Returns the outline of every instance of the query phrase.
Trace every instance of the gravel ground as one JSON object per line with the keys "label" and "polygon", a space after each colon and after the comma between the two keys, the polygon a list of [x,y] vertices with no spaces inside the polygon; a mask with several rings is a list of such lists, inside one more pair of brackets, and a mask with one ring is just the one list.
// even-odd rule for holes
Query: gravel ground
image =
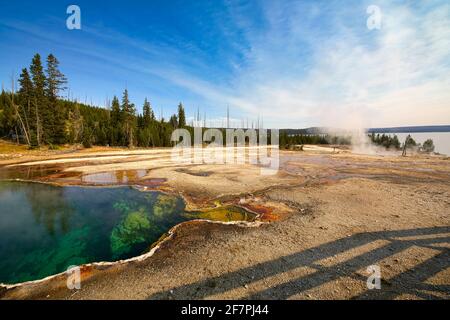
{"label": "gravel ground", "polygon": [[[0,297],[7,299],[29,298],[36,299],[450,299],[450,165],[448,159],[411,159],[366,157],[343,154],[322,157],[318,161],[316,155],[308,157],[294,153],[285,153],[283,169],[287,184],[261,188],[249,195],[264,202],[281,203],[291,208],[292,212],[274,222],[255,227],[213,224],[205,222],[188,222],[176,228],[171,239],[162,243],[153,256],[143,260],[100,268],[84,268],[81,290],[68,290],[65,285],[66,278],[63,274],[46,281],[0,291]],[[381,289],[368,290],[367,283],[369,266],[379,266],[381,278]],[[213,179],[214,175],[206,177],[193,176],[191,182]],[[300,183],[292,183],[293,176]]]}

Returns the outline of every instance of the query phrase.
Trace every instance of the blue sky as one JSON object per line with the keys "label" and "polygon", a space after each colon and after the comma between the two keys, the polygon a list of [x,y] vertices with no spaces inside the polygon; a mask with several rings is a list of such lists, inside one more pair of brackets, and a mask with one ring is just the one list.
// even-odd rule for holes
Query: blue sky
{"label": "blue sky", "polygon": [[[448,1],[268,1],[24,1],[8,2],[1,0],[0,5],[0,80],[9,89],[11,74],[18,75],[22,67],[28,66],[34,53],[39,52],[43,57],[52,52],[60,61],[62,70],[69,79],[70,92],[74,98],[102,105],[114,95],[120,95],[126,86],[139,111],[145,97],[149,98],[157,115],[163,110],[165,118],[175,111],[179,101],[183,102],[191,118],[199,107],[202,117],[205,112],[209,123],[219,125],[226,113],[227,104],[235,125],[263,118],[265,127],[294,128],[321,125],[344,127],[450,124],[450,17]],[[66,9],[72,3],[81,8],[81,30],[67,30],[66,25]],[[368,30],[366,23],[370,15],[366,11],[369,5],[377,5],[381,11],[381,29]]]}

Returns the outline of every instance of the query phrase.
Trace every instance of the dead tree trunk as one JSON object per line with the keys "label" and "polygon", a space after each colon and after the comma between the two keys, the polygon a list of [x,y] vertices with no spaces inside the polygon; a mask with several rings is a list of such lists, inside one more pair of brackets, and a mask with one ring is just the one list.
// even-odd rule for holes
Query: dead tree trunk
{"label": "dead tree trunk", "polygon": [[[11,103],[15,111],[16,115],[18,118],[24,134],[26,141],[29,146],[31,146],[29,137],[26,126],[25,125],[20,114],[19,110],[19,106],[17,106],[14,102],[14,94],[15,96],[14,87],[14,79],[12,79],[12,88],[11,99]],[[17,127],[16,129],[16,136],[17,134]],[[17,141],[19,141],[18,139],[18,135],[17,137]]]}
{"label": "dead tree trunk", "polygon": [[406,155],[407,146],[411,136],[409,135],[408,135],[405,140],[403,148],[402,156],[405,157]]}

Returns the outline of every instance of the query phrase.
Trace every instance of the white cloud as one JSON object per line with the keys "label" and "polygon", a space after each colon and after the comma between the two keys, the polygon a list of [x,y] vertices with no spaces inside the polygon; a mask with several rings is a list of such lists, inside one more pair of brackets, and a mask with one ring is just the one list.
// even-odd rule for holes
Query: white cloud
{"label": "white cloud", "polygon": [[[306,125],[359,126],[383,126],[445,124],[450,122],[450,25],[449,4],[443,3],[433,9],[413,8],[391,5],[386,2],[381,7],[383,14],[382,29],[369,32],[347,28],[339,23],[339,15],[333,34],[325,38],[312,39],[302,30],[291,26],[296,17],[288,14],[297,12],[294,8],[268,9],[267,14],[270,27],[261,34],[261,30],[249,29],[247,35],[251,49],[247,54],[247,66],[241,69],[235,80],[236,85],[225,93],[218,87],[210,86],[205,83],[191,87],[195,81],[189,81],[190,88],[212,100],[224,99],[247,114],[263,114],[267,121],[275,126],[294,127]],[[297,54],[301,60],[302,44],[295,41],[313,44],[312,63],[302,72],[302,64],[294,59]]]}

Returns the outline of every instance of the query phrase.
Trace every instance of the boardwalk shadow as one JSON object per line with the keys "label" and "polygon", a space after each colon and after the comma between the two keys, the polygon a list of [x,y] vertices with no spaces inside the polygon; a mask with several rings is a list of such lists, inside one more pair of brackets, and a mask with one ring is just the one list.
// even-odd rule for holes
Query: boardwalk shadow
{"label": "boardwalk shadow", "polygon": [[[211,278],[174,288],[151,295],[148,299],[202,299],[253,283],[301,267],[314,268],[314,272],[262,290],[250,293],[246,298],[251,299],[286,299],[300,293],[343,277],[355,278],[365,283],[367,278],[357,274],[356,272],[371,265],[376,265],[379,261],[401,252],[413,246],[427,248],[440,251],[437,255],[416,265],[412,268],[389,279],[389,285],[383,286],[381,290],[367,290],[353,298],[360,299],[393,299],[402,294],[412,294],[419,298],[434,299],[443,297],[450,298],[450,285],[433,285],[425,283],[427,279],[450,267],[450,250],[448,246],[450,242],[450,227],[434,227],[415,229],[360,233],[293,254]],[[329,258],[352,249],[381,240],[385,240],[382,245],[370,250],[328,267],[318,264],[320,260]],[[441,296],[435,294],[437,291]]]}

